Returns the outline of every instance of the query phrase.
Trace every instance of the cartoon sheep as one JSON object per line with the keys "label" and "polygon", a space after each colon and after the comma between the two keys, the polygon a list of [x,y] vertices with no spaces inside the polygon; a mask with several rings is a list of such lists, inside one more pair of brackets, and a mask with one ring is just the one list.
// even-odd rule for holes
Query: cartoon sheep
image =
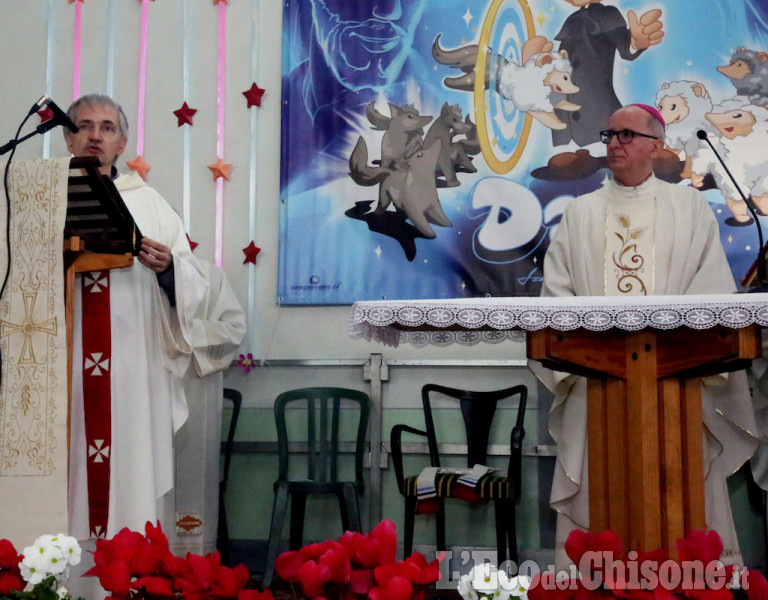
{"label": "cartoon sheep", "polygon": [[[724,150],[723,157],[743,193],[752,197],[760,214],[768,215],[768,157],[764,150],[768,145],[768,109],[754,105],[734,106],[742,103],[731,100],[723,103],[707,114],[706,118],[717,130],[719,136],[718,140]],[[733,216],[727,223],[732,225],[741,226],[750,224],[752,220],[748,213],[748,209],[737,189],[711,151],[700,149],[694,158],[692,165],[697,177],[692,176],[692,185],[701,186],[701,173],[711,172]]]}
{"label": "cartoon sheep", "polygon": [[522,50],[522,64],[508,62],[502,67],[499,79],[499,91],[503,97],[511,101],[518,110],[528,113],[549,128],[560,130],[568,127],[554,114],[554,108],[569,111],[577,111],[581,106],[569,102],[564,96],[580,91],[571,79],[572,68],[566,51],[552,52],[553,44],[541,36],[535,36],[526,41]]}
{"label": "cartoon sheep", "polygon": [[705,118],[705,114],[712,110],[713,104],[708,92],[703,84],[692,81],[681,80],[664,83],[657,94],[656,105],[667,125],[665,137],[667,147],[672,151],[678,154],[682,152],[685,156],[685,165],[680,177],[685,178],[691,178],[691,160],[704,142],[697,137],[697,132],[702,129],[712,136],[717,134],[716,128]]}

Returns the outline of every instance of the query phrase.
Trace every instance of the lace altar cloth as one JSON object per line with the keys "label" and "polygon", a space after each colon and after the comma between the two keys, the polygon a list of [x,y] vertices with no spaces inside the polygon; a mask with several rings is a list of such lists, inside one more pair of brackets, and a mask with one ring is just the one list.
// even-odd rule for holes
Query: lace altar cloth
{"label": "lace altar cloth", "polygon": [[687,296],[607,297],[592,296],[557,298],[523,297],[378,301],[362,301],[354,303],[348,326],[351,338],[362,338],[394,346],[405,342],[418,347],[458,344],[499,343],[506,340],[525,341],[525,332],[548,328],[565,331],[581,328],[598,331],[614,328],[630,331],[651,327],[658,329],[672,329],[684,326],[695,329],[704,329],[721,326],[737,329],[753,324],[768,327],[768,294],[732,294]]}

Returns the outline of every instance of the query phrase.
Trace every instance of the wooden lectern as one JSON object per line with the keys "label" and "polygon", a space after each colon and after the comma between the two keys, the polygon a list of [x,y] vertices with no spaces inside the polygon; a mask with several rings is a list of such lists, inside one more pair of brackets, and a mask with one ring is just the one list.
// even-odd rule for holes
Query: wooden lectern
{"label": "wooden lectern", "polygon": [[111,180],[99,172],[100,161],[93,156],[71,159],[70,169],[81,171],[77,174],[70,174],[66,221],[64,234],[65,296],[68,372],[68,396],[71,403],[74,299],[75,277],[77,273],[112,269],[131,266],[135,255],[139,252],[142,236],[131,215]]}
{"label": "wooden lectern", "polygon": [[759,326],[753,324],[741,329],[722,327],[700,330],[681,327],[671,330],[658,329],[590,331],[583,329],[560,331],[549,328],[527,332],[527,355],[547,367],[588,377],[588,411],[587,415],[590,529],[594,531],[612,530],[624,541],[625,550],[639,548],[648,551],[663,547],[673,558],[677,556],[676,541],[693,529],[706,529],[704,496],[703,436],[700,377],[745,368],[750,360],[762,354]]}

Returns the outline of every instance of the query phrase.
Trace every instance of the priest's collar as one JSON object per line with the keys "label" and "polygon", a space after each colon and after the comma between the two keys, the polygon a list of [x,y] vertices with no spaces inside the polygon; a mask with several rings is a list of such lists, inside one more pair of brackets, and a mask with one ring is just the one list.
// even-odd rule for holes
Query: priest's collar
{"label": "priest's collar", "polygon": [[622,184],[611,175],[610,181],[617,189],[620,193],[625,194],[639,195],[648,191],[654,186],[657,179],[652,172],[644,181],[637,185],[633,186],[627,186]]}

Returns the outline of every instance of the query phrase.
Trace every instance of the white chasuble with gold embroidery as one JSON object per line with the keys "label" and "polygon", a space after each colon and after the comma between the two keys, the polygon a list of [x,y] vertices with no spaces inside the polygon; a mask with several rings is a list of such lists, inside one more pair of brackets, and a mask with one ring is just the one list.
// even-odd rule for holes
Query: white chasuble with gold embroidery
{"label": "white chasuble with gold embroidery", "polygon": [[[637,187],[625,187],[608,178],[598,190],[574,199],[566,208],[545,256],[542,296],[595,296],[629,294],[669,295],[729,293],[735,291],[735,283],[721,244],[717,220],[703,195],[689,186],[669,184],[652,176]],[[725,564],[742,564],[731,511],[726,481],[753,453],[758,445],[757,430],[745,373],[739,370],[726,377],[708,378],[702,389],[702,403],[705,446],[706,525],[721,535],[725,546],[721,558]],[[562,546],[571,528],[589,528],[586,420],[586,384],[583,378],[547,370],[533,364],[536,373],[555,395],[547,424],[558,448],[550,504],[558,513],[556,544],[556,564],[563,569],[569,561]]]}
{"label": "white chasuble with gold embroidery", "polygon": [[[66,212],[69,157],[51,160],[32,160],[11,162],[9,174],[11,262],[7,285],[0,302],[0,350],[2,354],[2,380],[0,388],[0,536],[9,538],[17,548],[22,548],[43,533],[59,533],[67,530],[67,364],[63,263],[63,232]],[[0,278],[8,267],[5,225],[7,212],[3,191],[0,203]]]}

